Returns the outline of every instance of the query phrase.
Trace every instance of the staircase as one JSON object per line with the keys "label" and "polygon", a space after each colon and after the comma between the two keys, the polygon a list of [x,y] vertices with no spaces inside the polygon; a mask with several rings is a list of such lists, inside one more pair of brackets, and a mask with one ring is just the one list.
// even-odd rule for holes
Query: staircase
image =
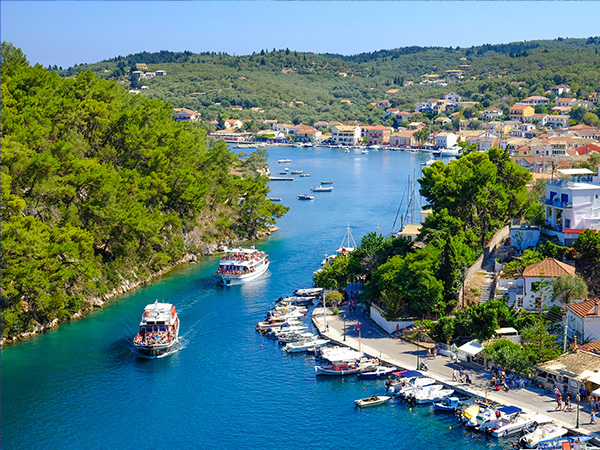
{"label": "staircase", "polygon": [[495,285],[494,280],[495,276],[494,265],[494,258],[490,257],[486,263],[482,268],[482,271],[485,271],[484,282],[481,289],[480,300],[481,305],[489,300],[494,298],[495,290]]}

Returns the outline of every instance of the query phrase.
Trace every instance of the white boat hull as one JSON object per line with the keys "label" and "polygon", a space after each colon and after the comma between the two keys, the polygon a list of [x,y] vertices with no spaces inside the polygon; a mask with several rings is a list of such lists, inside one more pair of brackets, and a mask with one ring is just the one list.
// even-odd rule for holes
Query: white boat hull
{"label": "white boat hull", "polygon": [[265,263],[260,266],[253,272],[245,274],[239,275],[215,275],[215,280],[220,284],[224,286],[228,286],[242,284],[253,280],[259,277],[265,273],[269,267],[270,261],[266,261]]}
{"label": "white boat hull", "polygon": [[170,352],[178,341],[178,337],[168,343],[164,344],[150,345],[144,345],[134,344],[139,354],[145,357],[151,358],[155,358],[167,353]]}

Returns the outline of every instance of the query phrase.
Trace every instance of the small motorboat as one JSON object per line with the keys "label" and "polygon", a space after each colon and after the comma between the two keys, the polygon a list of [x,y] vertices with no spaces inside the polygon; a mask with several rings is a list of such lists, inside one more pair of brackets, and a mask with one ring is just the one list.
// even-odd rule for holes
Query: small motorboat
{"label": "small motorboat", "polygon": [[297,196],[299,200],[314,200],[314,197],[306,194],[301,194]]}
{"label": "small motorboat", "polygon": [[325,181],[320,181],[320,183],[321,185],[334,184],[334,181],[332,180],[327,180]]}
{"label": "small motorboat", "polygon": [[309,173],[303,173],[298,175],[301,177],[309,177],[312,175]]}
{"label": "small motorboat", "polygon": [[527,448],[537,448],[540,442],[546,440],[551,440],[560,438],[566,434],[568,430],[558,425],[551,423],[547,423],[538,426],[535,430],[522,436],[519,442],[520,445]]}
{"label": "small motorboat", "polygon": [[303,174],[303,170],[291,170],[290,173],[293,174],[299,174],[297,175]]}
{"label": "small motorboat", "polygon": [[458,397],[448,397],[439,402],[434,402],[434,410],[439,411],[452,412],[456,411],[460,404]]}
{"label": "small motorboat", "polygon": [[330,341],[326,339],[309,339],[304,341],[292,342],[285,345],[284,350],[289,353],[302,352],[306,352],[310,349],[320,348],[328,344]]}
{"label": "small motorboat", "polygon": [[282,198],[278,197],[270,197],[266,199],[269,200],[273,202],[278,202],[282,201]]}
{"label": "small motorboat", "polygon": [[319,187],[311,188],[312,193],[313,192],[329,192],[333,191],[333,186],[317,186]]}
{"label": "small motorboat", "polygon": [[368,407],[373,406],[380,405],[388,401],[391,397],[389,396],[377,396],[375,395],[371,397],[359,399],[354,401],[356,407]]}
{"label": "small motorboat", "polygon": [[397,370],[397,367],[392,367],[378,366],[374,370],[370,370],[365,372],[358,373],[357,376],[358,378],[367,379],[374,379],[383,377],[387,377]]}
{"label": "small motorboat", "polygon": [[[554,439],[548,439],[540,441],[537,448],[543,450],[559,450],[567,448],[573,450],[593,450],[587,446],[588,441],[592,440],[592,436],[586,435],[582,435],[580,436],[573,436],[565,437]],[[566,442],[568,446],[563,446]]]}
{"label": "small motorboat", "polygon": [[450,396],[454,393],[454,389],[444,389],[442,385],[432,385],[419,388],[414,390],[409,396],[409,402],[415,404],[421,404],[428,403],[439,402],[445,398]]}
{"label": "small motorboat", "polygon": [[364,154],[368,154],[369,152],[369,151],[365,149],[366,150],[362,150],[361,153]]}
{"label": "small motorboat", "polygon": [[282,159],[278,160],[278,163],[290,163],[293,161],[290,159]]}

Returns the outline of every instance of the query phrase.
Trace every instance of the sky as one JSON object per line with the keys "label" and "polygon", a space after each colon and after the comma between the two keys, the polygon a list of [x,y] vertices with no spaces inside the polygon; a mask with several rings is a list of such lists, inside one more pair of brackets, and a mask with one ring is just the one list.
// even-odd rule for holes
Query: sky
{"label": "sky", "polygon": [[7,41],[22,49],[32,64],[55,65],[65,68],[80,63],[91,63],[117,56],[145,51],[152,52],[161,50],[202,52],[211,51],[242,55],[274,48],[319,53],[337,53],[346,55],[409,46],[469,46],[561,37],[586,37],[600,35],[596,20],[585,20],[600,16],[600,1],[518,1],[514,2],[494,1],[316,1],[132,1],[0,1],[1,22],[0,34],[2,41]]}

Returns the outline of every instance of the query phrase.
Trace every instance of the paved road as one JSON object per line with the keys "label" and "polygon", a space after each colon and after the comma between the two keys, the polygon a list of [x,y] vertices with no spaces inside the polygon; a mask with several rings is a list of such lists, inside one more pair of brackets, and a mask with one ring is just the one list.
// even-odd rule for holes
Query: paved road
{"label": "paved road", "polygon": [[[361,305],[356,312],[349,312],[347,307],[342,308],[339,315],[333,315],[328,307],[325,327],[322,307],[313,310],[313,322],[321,334],[334,341],[364,352],[369,355],[378,357],[388,363],[406,369],[416,369],[417,359],[427,361],[429,370],[426,374],[460,391],[481,396],[505,405],[514,405],[531,412],[542,414],[570,429],[575,429],[577,420],[576,403],[572,412],[555,410],[556,403],[550,394],[545,394],[542,389],[530,387],[521,389],[512,389],[507,392],[487,391],[491,376],[489,372],[469,363],[463,362],[455,363],[448,357],[439,356],[434,359],[428,358],[426,349],[418,347],[398,338],[391,337],[366,315]],[[590,404],[582,404],[579,414],[580,418],[580,433],[592,434],[600,440],[600,425],[590,425]],[[472,385],[452,381],[453,368],[467,370],[472,380]],[[360,339],[356,326],[360,322]]]}

